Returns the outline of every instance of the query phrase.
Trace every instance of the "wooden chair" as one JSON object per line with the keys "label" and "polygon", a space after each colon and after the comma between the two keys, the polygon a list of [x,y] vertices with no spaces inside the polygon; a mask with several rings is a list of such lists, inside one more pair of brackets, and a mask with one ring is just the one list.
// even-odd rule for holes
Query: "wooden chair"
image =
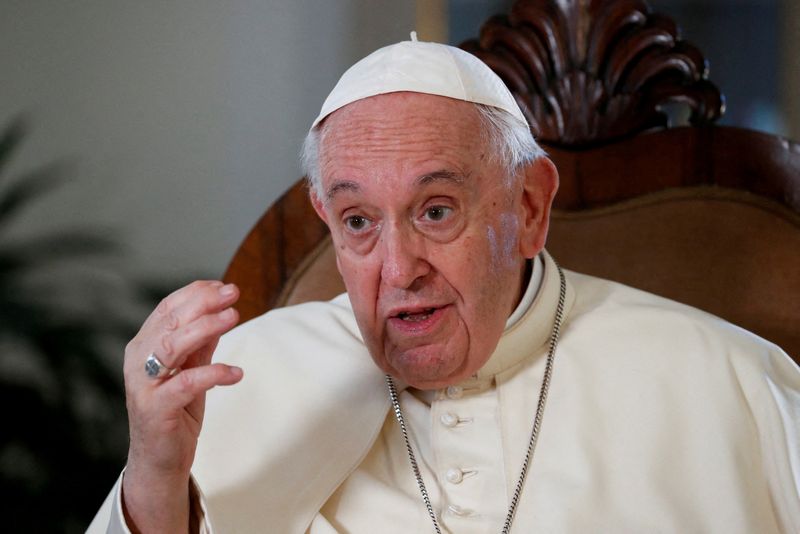
{"label": "wooden chair", "polygon": [[[547,248],[564,267],[617,281],[705,309],[781,345],[795,359],[800,358],[800,145],[775,136],[713,124],[724,110],[724,99],[707,77],[707,62],[697,49],[681,39],[674,21],[652,12],[643,0],[588,1],[529,0],[516,2],[508,16],[494,16],[482,27],[479,38],[461,44],[497,72],[515,95],[534,132],[555,163],[561,176]],[[328,233],[311,208],[304,185],[299,181],[266,212],[243,242],[224,277],[243,288],[239,309],[243,321],[274,307],[316,299],[327,299],[343,291]],[[677,104],[689,107],[689,126],[671,128],[667,112]]]}

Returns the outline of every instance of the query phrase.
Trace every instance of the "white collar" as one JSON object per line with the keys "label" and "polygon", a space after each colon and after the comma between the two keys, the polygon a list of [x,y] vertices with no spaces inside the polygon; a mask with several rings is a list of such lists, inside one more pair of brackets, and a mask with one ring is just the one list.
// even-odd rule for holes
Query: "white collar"
{"label": "white collar", "polygon": [[[560,278],[557,264],[544,249],[537,258],[541,263],[538,279],[535,275],[535,268],[522,300],[510,319],[520,311],[521,317],[514,323],[506,327],[493,354],[473,378],[481,381],[492,378],[496,375],[513,367],[532,355],[545,356],[546,347],[553,325],[560,292]],[[567,282],[564,310],[564,317],[567,317],[574,298],[574,291]]]}

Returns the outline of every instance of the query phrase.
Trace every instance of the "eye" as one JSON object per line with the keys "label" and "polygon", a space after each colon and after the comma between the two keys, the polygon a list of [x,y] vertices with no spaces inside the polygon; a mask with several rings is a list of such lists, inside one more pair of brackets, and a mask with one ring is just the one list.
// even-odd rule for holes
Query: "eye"
{"label": "eye", "polygon": [[370,221],[366,217],[359,215],[353,215],[345,218],[344,223],[347,229],[355,233],[359,233],[365,231],[369,226]]}
{"label": "eye", "polygon": [[452,208],[444,206],[431,206],[426,209],[424,216],[427,220],[435,222],[441,221],[447,218],[452,212]]}

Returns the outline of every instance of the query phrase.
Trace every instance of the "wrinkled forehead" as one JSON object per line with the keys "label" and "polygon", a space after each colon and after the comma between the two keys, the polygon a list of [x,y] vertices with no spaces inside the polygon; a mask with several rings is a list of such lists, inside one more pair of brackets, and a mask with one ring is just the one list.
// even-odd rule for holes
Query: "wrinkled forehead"
{"label": "wrinkled forehead", "polygon": [[459,160],[471,159],[482,150],[485,143],[480,115],[474,104],[445,97],[407,92],[399,92],[390,94],[373,96],[350,104],[331,114],[320,126],[320,165],[323,178],[342,164],[353,166],[386,163],[385,159],[404,158],[413,163],[440,159],[442,164],[459,165]]}

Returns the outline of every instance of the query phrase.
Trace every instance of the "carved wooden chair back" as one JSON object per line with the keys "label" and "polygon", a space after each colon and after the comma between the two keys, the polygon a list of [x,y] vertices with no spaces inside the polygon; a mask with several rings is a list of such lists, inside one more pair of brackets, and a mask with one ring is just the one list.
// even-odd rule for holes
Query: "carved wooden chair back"
{"label": "carved wooden chair back", "polygon": [[[516,2],[509,15],[494,16],[482,26],[479,38],[461,44],[499,74],[516,97],[534,132],[559,169],[561,184],[556,200],[547,247],[564,267],[628,284],[714,313],[783,346],[795,358],[800,358],[800,146],[776,136],[712,124],[724,112],[724,99],[707,77],[707,64],[701,52],[680,38],[674,21],[652,12],[644,0],[532,0]],[[276,306],[332,297],[344,290],[326,228],[312,210],[302,181],[296,184],[268,210],[243,242],[224,277],[243,288],[239,308],[243,321]],[[672,128],[669,115],[681,106],[688,111],[688,126]]]}

